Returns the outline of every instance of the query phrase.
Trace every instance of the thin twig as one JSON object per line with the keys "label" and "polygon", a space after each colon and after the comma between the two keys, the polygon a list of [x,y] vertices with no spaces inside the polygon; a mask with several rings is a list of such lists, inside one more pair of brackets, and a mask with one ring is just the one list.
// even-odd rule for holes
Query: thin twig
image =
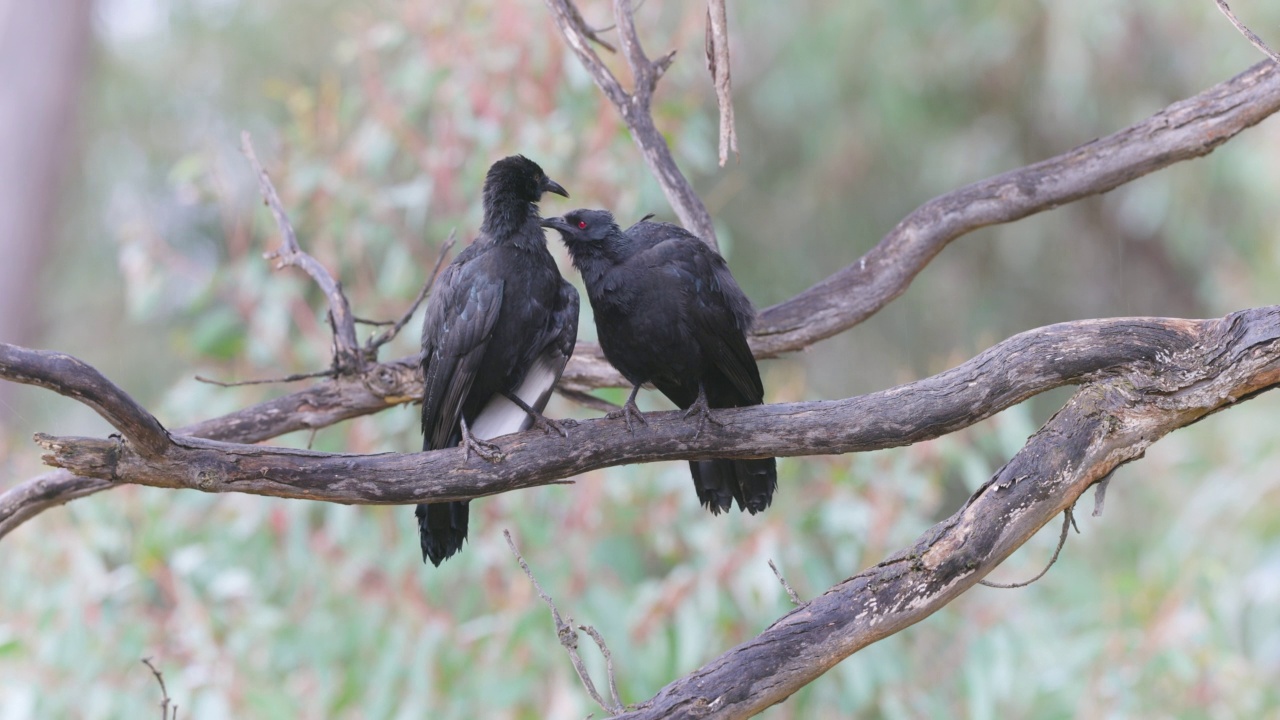
{"label": "thin twig", "polygon": [[1024,582],[1006,584],[993,582],[979,579],[978,583],[985,586],[1002,589],[1013,589],[1025,587],[1041,579],[1056,562],[1065,544],[1069,530],[1074,523],[1073,509],[1069,506],[1064,512],[1063,524],[1058,544],[1050,560],[1043,570],[1035,576]]}
{"label": "thin twig", "polygon": [[1236,16],[1224,0],[1215,0],[1219,9],[1245,38],[1274,61],[1280,64],[1280,55],[1274,50],[1269,47],[1265,42],[1241,21]]}
{"label": "thin twig", "polygon": [[440,248],[436,262],[431,272],[415,300],[399,320],[394,323],[390,329],[370,339],[366,346],[366,352],[371,353],[375,352],[378,348],[394,339],[408,322],[428,295],[449,253],[456,242],[456,230],[451,230],[446,240]]}
{"label": "thin twig", "polygon": [[395,321],[391,320],[374,320],[358,317],[360,316],[353,316],[353,319],[356,324],[360,324],[372,326],[390,326],[395,324]]}
{"label": "thin twig", "polygon": [[272,182],[255,153],[248,131],[242,133],[242,150],[258,177],[260,189],[265,203],[271,210],[282,237],[280,249],[264,253],[267,260],[277,260],[276,269],[293,266],[303,269],[323,291],[328,301],[328,316],[334,335],[333,359],[335,368],[341,373],[358,372],[364,364],[356,334],[354,317],[340,284],[321,263],[300,248],[295,233]]}
{"label": "thin twig", "polygon": [[588,25],[575,4],[568,2],[569,20],[577,31],[587,38],[591,40],[612,53],[617,53],[613,45],[599,37],[599,33],[613,29],[617,25],[613,25],[599,29],[593,29]]}
{"label": "thin twig", "polygon": [[286,383],[319,377],[334,377],[340,373],[335,369],[331,368],[322,371],[294,374],[278,378],[273,378],[228,382],[220,381],[199,375],[193,376],[196,381],[226,388],[250,385]]}
{"label": "thin twig", "polygon": [[1103,514],[1107,490],[1115,472],[1113,469],[1095,485],[1093,517],[1099,517]]}
{"label": "thin twig", "polygon": [[612,706],[622,710],[622,705],[616,683],[616,678],[612,660],[612,656],[603,637],[592,625],[578,625],[579,629],[585,632],[593,639],[605,660],[608,684]]}
{"label": "thin twig", "polygon": [[726,5],[725,0],[708,0],[705,41],[705,49],[708,69],[715,89],[719,111],[719,165],[724,168],[731,150],[737,156],[738,152],[731,87],[730,55]]}
{"label": "thin twig", "polygon": [[[539,596],[550,608],[559,641],[566,649],[576,672],[588,693],[597,704],[612,716],[623,711],[623,706],[616,701],[616,694],[613,702],[606,701],[598,692],[577,650],[578,636],[572,625],[564,621],[552,599],[542,588],[516,546],[509,531],[504,529],[503,533],[509,547],[522,569],[533,585]],[[611,666],[611,658],[603,648],[603,640],[597,641],[606,655],[606,663]],[[610,686],[613,691],[613,675],[610,669]],[[594,629],[588,634],[594,634]]]}
{"label": "thin twig", "polygon": [[768,559],[768,564],[779,581],[787,593],[794,605],[801,606],[803,602],[798,595],[779,570],[772,559]]}
{"label": "thin twig", "polygon": [[141,659],[141,662],[149,668],[158,682],[162,693],[162,698],[160,705],[162,712],[162,720],[176,720],[178,707],[176,703],[172,705],[172,711],[170,714],[170,706],[171,700],[167,693],[166,685],[161,672],[153,665],[149,657]]}

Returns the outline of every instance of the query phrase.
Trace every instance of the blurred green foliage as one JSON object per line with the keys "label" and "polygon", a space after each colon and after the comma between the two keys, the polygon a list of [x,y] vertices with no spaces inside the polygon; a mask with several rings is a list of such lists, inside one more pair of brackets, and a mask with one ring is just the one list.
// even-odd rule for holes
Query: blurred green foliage
{"label": "blurred green foliage", "polygon": [[[500,530],[510,528],[541,583],[575,621],[595,625],[611,644],[624,700],[639,701],[786,613],[790,605],[765,563],[772,557],[801,594],[810,597],[904,545],[959,505],[1067,395],[1058,390],[957,435],[897,451],[781,461],[781,492],[768,514],[712,518],[698,508],[682,462],[608,470],[554,487],[476,501],[468,547],[438,571],[420,564],[410,509],[333,506],[254,497],[122,488],[46,513],[4,539],[0,575],[0,718],[143,717],[154,712],[159,690],[139,658],[154,657],[184,718],[579,718],[593,710],[555,638],[549,615],[507,551]],[[112,0],[99,5],[97,58],[77,174],[55,263],[47,269],[43,344],[91,361],[175,427],[277,394],[279,388],[224,389],[194,382],[194,374],[237,380],[323,368],[330,347],[319,292],[295,272],[274,272],[260,256],[277,241],[238,146],[239,129],[250,129],[307,248],[341,278],[359,316],[392,319],[409,304],[451,229],[466,241],[479,223],[478,189],[489,162],[513,151],[531,155],[574,194],[571,203],[550,199],[547,213],[604,204],[626,218],[667,209],[622,126],[558,38],[537,0],[313,2]],[[735,274],[761,307],[784,299],[854,259],[928,197],[1105,135],[1242,70],[1259,58],[1208,2],[1177,7],[1157,2],[866,4],[825,1],[731,5],[741,158],[716,168],[714,98],[701,61],[702,13],[697,5],[645,2],[638,15],[649,53],[680,50],[657,95],[657,121],[716,218]],[[1280,709],[1280,454],[1270,434],[1280,402],[1266,396],[1173,435],[1116,477],[1103,518],[1084,517],[1053,572],[1025,591],[975,589],[925,622],[857,654],[765,717],[1263,717]],[[1280,248],[1274,225],[1280,131],[1273,119],[1204,158],[1025,222],[975,233],[941,254],[905,295],[863,326],[765,368],[770,401],[842,397],[937,372],[1015,332],[1055,321],[1114,315],[1210,316],[1277,301]],[[102,423],[77,404],[24,388],[1,414],[6,486],[41,471],[29,433],[106,433]],[[407,451],[420,445],[414,408],[403,408],[280,442],[346,452]],[[1013,581],[1036,573],[1057,539],[1054,523],[992,578]],[[1280,20],[1280,8],[1236,8],[1264,37]],[[592,25],[609,25],[605,2],[583,5]],[[414,352],[413,329],[383,357]],[[593,414],[557,398],[551,415]]]}

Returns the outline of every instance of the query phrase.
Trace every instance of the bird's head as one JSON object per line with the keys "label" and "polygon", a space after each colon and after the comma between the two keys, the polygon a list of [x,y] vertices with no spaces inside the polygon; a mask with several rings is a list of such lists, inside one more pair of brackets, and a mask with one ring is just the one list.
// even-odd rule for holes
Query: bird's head
{"label": "bird's head", "polygon": [[577,209],[562,216],[544,219],[541,224],[545,228],[552,228],[559,231],[564,242],[571,252],[581,252],[600,249],[620,231],[611,213],[603,210]]}
{"label": "bird's head", "polygon": [[485,198],[487,202],[495,202],[501,199],[510,198],[536,204],[547,191],[568,198],[568,193],[561,185],[550,179],[538,164],[521,155],[513,155],[495,162],[489,169],[484,186]]}

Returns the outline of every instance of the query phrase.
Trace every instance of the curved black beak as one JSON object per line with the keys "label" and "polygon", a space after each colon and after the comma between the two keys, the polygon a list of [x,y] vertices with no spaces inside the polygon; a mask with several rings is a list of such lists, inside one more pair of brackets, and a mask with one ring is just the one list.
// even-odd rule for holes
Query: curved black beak
{"label": "curved black beak", "polygon": [[544,192],[549,192],[557,194],[569,199],[569,193],[559,184],[551,179],[547,178],[544,188]]}
{"label": "curved black beak", "polygon": [[549,218],[546,218],[541,221],[541,226],[544,228],[550,228],[558,230],[562,233],[568,233],[572,231],[572,226],[560,217],[553,217]]}

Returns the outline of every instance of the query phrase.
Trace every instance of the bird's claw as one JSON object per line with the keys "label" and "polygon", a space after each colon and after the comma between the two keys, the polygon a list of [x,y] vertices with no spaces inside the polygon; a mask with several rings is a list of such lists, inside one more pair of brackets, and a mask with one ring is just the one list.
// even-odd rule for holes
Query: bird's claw
{"label": "bird's claw", "polygon": [[726,423],[714,417],[708,404],[705,395],[700,393],[697,401],[684,412],[684,418],[688,419],[694,416],[698,416],[698,425],[694,438],[699,437],[708,422],[719,427],[724,427]]}
{"label": "bird's claw", "polygon": [[545,434],[549,434],[554,431],[566,439],[569,437],[567,428],[576,426],[577,422],[571,419],[563,419],[558,421],[547,418],[543,416],[536,416],[534,419],[534,426],[543,430]]}
{"label": "bird's claw", "polygon": [[647,426],[647,421],[633,400],[630,400],[618,410],[609,412],[606,416],[609,419],[616,419],[621,418],[625,419],[629,433],[634,433],[633,420],[638,422],[643,425]]}
{"label": "bird's claw", "polygon": [[461,425],[462,439],[462,445],[465,455],[465,460],[469,461],[473,451],[484,460],[491,463],[499,462],[505,459],[505,455],[498,445],[472,436],[464,421]]}

